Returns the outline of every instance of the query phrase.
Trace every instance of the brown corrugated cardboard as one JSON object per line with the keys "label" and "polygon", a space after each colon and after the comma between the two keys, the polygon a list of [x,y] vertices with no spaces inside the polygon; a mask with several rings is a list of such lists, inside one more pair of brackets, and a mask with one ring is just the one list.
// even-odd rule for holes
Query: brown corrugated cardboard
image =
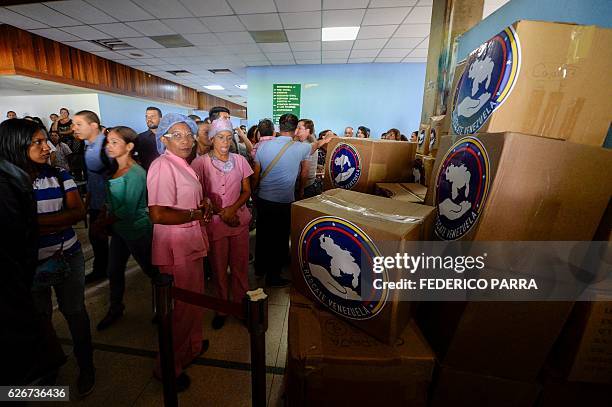
{"label": "brown corrugated cardboard", "polygon": [[416,143],[352,138],[334,138],[327,146],[327,152],[324,182],[324,189],[340,188],[353,190],[358,192],[373,193],[376,182],[401,182],[409,180],[412,173],[416,149]]}
{"label": "brown corrugated cardboard", "polygon": [[429,152],[429,146],[430,128],[430,124],[426,123],[421,123],[419,127],[418,139],[417,144],[417,153],[423,155],[427,155]]}
{"label": "brown corrugated cardboard", "polygon": [[[374,290],[368,280],[371,276],[373,256],[393,256],[404,251],[409,241],[430,240],[433,208],[424,205],[402,202],[386,198],[338,189],[334,189],[319,196],[296,202],[292,206],[292,284],[301,293],[320,303],[383,342],[392,343],[410,320],[411,302],[397,301],[401,290]],[[380,278],[398,281],[400,270],[389,269],[386,274],[377,274]]]}
{"label": "brown corrugated cardboard", "polygon": [[433,190],[427,196],[426,203],[437,207],[436,221],[434,226],[435,236],[443,240],[455,240],[459,239],[492,241],[509,240],[513,241],[591,240],[596,230],[612,194],[612,177],[602,176],[602,172],[612,167],[612,150],[515,133],[499,133],[462,137],[451,145],[453,137],[449,136],[443,138],[439,154],[434,167]]}
{"label": "brown corrugated cardboard", "polygon": [[292,293],[289,313],[287,366],[286,373],[286,393],[288,406],[372,406],[376,405],[393,406],[425,406],[434,363],[434,355],[413,322],[406,327],[393,345],[386,345],[365,334],[327,312],[319,309],[302,296]]}
{"label": "brown corrugated cardboard", "polygon": [[545,381],[541,395],[536,407],[609,407],[612,403],[612,392],[609,385],[601,385],[582,383],[574,383],[558,381]]}
{"label": "brown corrugated cardboard", "polygon": [[572,308],[571,302],[427,302],[420,305],[417,311],[417,322],[429,344],[434,350],[441,364],[464,371],[522,381],[534,381],[544,364]]}
{"label": "brown corrugated cardboard", "polygon": [[551,363],[568,381],[612,384],[612,301],[595,301],[593,302],[580,302],[576,304],[567,322],[551,356]]}
{"label": "brown corrugated cardboard", "polygon": [[483,406],[498,407],[532,407],[536,401],[541,390],[541,386],[536,383],[511,380],[466,372],[443,366],[436,372],[429,407],[479,407]]}
{"label": "brown corrugated cardboard", "polygon": [[419,183],[422,185],[427,186],[431,183],[434,165],[435,163],[435,157],[423,155],[417,153],[416,155],[414,167],[413,172],[413,179],[415,183]]}
{"label": "brown corrugated cardboard", "polygon": [[445,136],[449,134],[449,115],[442,115],[440,116],[435,116],[431,117],[430,127],[429,144],[429,153],[432,157],[436,157],[439,147],[441,137]]}
{"label": "brown corrugated cardboard", "polygon": [[[426,188],[420,184],[398,183],[377,183],[375,190],[376,195],[393,199],[404,202],[419,203],[423,203],[424,199],[423,188],[426,193]],[[415,193],[409,186],[413,186],[417,185],[421,188]]]}
{"label": "brown corrugated cardboard", "polygon": [[491,133],[509,131],[560,139],[596,146],[602,146],[612,118],[612,87],[609,79],[612,68],[612,29],[561,23],[530,21],[519,21],[506,29],[474,51],[467,59],[465,67],[460,66],[456,73],[461,79],[455,79],[457,85],[452,91],[452,119],[451,131],[456,134]]}

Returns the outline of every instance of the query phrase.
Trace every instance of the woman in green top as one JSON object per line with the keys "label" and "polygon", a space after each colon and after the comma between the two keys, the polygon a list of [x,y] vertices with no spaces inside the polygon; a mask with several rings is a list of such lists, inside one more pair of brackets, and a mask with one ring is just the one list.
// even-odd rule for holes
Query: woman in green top
{"label": "woman in green top", "polygon": [[102,216],[102,221],[95,226],[99,229],[111,229],[111,240],[109,252],[108,272],[110,291],[110,305],[108,313],[97,326],[98,330],[106,329],[122,316],[124,311],[123,297],[125,289],[125,269],[130,254],[134,257],[144,272],[151,278],[155,277],[159,272],[157,268],[151,264],[152,225],[147,210],[146,171],[136,163],[132,156],[137,138],[137,133],[129,127],[119,126],[111,129],[108,134],[106,149],[108,156],[115,159],[117,168],[112,177],[107,182],[106,207],[106,216]]}

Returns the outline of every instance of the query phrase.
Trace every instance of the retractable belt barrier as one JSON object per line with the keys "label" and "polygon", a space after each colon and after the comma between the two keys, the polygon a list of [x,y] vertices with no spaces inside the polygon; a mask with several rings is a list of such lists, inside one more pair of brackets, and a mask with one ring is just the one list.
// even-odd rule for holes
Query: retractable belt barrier
{"label": "retractable belt barrier", "polygon": [[265,333],[268,327],[267,296],[261,288],[247,292],[242,304],[223,300],[173,286],[173,276],[166,274],[161,274],[153,281],[154,289],[154,306],[159,322],[158,326],[160,354],[164,401],[165,407],[177,407],[178,403],[174,365],[174,357],[172,341],[172,319],[173,301],[179,301],[225,314],[232,315],[245,322],[250,336],[251,360],[252,403],[253,407],[262,407],[266,405]]}

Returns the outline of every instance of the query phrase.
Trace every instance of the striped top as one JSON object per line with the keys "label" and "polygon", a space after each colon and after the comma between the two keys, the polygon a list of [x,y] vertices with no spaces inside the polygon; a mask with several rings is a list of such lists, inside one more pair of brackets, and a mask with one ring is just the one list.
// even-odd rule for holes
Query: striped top
{"label": "striped top", "polygon": [[[34,192],[37,203],[37,211],[39,215],[58,213],[63,209],[63,200],[62,191],[57,176],[62,180],[66,193],[77,189],[77,187],[71,175],[65,170],[44,165],[33,183]],[[38,241],[38,259],[43,260],[52,256],[61,247],[63,242],[63,251],[67,254],[72,254],[80,249],[80,244],[72,227],[65,228],[65,230],[47,235],[40,235]]]}

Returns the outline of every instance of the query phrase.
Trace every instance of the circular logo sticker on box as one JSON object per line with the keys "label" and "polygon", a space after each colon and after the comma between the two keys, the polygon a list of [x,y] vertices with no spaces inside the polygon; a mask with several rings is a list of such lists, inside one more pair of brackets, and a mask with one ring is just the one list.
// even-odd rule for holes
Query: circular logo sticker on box
{"label": "circular logo sticker on box", "polygon": [[344,143],[339,143],[332,152],[329,170],[332,183],[335,187],[347,189],[352,189],[357,183],[361,174],[361,160],[358,152],[352,145]]}
{"label": "circular logo sticker on box", "polygon": [[423,145],[425,138],[425,130],[421,130],[419,131],[418,140],[418,145],[419,147]]}
{"label": "circular logo sticker on box", "polygon": [[465,70],[457,84],[453,102],[453,109],[451,119],[454,132],[461,135],[476,133],[493,113],[507,98],[512,90],[520,71],[520,45],[518,37],[513,27],[508,27],[503,31],[489,40],[471,53],[466,61]]}
{"label": "circular logo sticker on box", "polygon": [[442,159],[436,181],[436,197],[435,204],[438,210],[434,228],[436,236],[443,240],[456,240],[466,235],[477,222],[486,202],[490,183],[490,165],[487,153],[481,142],[476,137],[466,137],[456,142],[448,151]]}
{"label": "circular logo sticker on box", "polygon": [[[341,316],[356,320],[364,320],[374,317],[383,309],[388,293],[387,287],[377,291],[369,281],[373,277],[374,257],[382,256],[370,237],[357,226],[349,221],[334,216],[323,216],[313,220],[305,226],[299,238],[298,260],[305,282],[316,299],[328,309]],[[375,275],[384,282],[388,280],[388,272],[384,269],[380,274]]]}
{"label": "circular logo sticker on box", "polygon": [[436,130],[432,128],[430,131],[430,135],[429,148],[432,151],[436,143]]}

